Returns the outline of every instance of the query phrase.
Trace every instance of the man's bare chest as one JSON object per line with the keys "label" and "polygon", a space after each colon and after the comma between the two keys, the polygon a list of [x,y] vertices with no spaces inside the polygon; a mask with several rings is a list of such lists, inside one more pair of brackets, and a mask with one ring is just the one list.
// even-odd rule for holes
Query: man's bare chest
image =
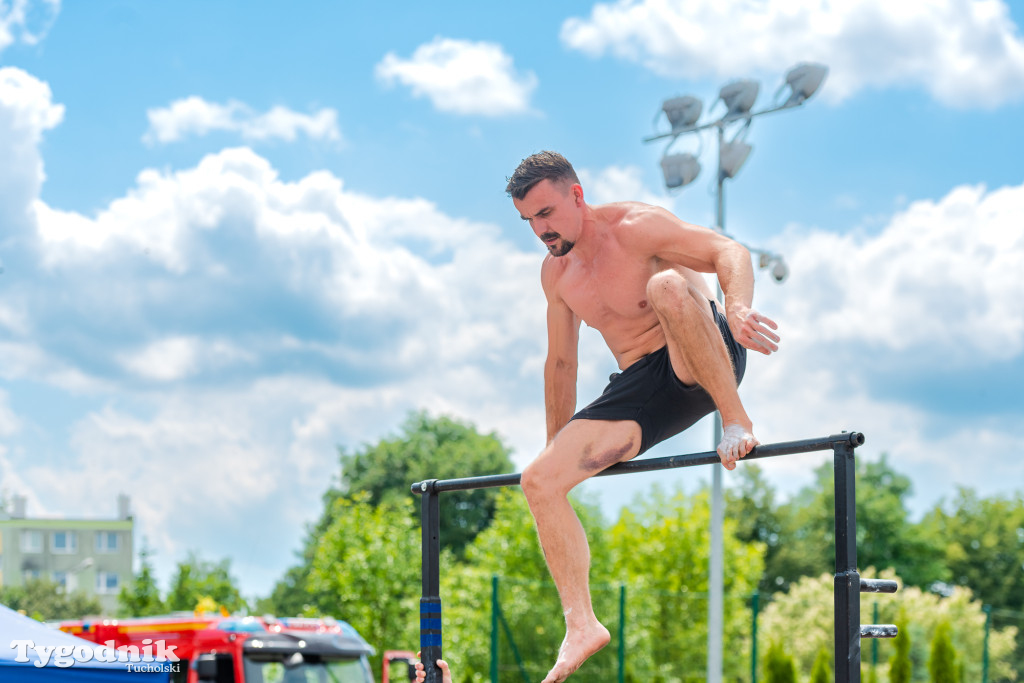
{"label": "man's bare chest", "polygon": [[606,259],[587,264],[579,264],[567,270],[561,279],[559,288],[562,298],[573,312],[590,326],[599,330],[627,321],[652,315],[647,299],[646,288],[652,273],[651,263],[628,259]]}

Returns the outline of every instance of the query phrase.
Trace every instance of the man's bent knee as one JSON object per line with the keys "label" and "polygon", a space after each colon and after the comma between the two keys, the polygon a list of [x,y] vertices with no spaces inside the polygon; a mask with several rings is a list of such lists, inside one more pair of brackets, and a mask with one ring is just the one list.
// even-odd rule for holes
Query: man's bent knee
{"label": "man's bent knee", "polygon": [[683,313],[703,311],[702,304],[706,299],[703,294],[689,283],[685,277],[673,270],[666,270],[655,274],[648,280],[646,291],[648,299],[655,310],[670,310]]}
{"label": "man's bent knee", "polygon": [[528,501],[534,501],[553,496],[567,494],[569,489],[561,490],[562,487],[556,486],[556,471],[551,471],[554,463],[545,458],[552,447],[549,445],[536,460],[525,467],[521,475],[520,484],[524,494]]}

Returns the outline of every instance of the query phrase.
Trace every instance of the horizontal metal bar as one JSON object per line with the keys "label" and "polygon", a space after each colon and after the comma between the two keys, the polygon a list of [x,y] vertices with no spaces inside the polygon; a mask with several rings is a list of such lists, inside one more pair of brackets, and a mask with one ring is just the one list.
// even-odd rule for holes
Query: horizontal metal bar
{"label": "horizontal metal bar", "polygon": [[731,123],[755,118],[759,116],[797,107],[801,105],[789,105],[783,104],[759,111],[747,113],[728,114],[717,120],[687,127],[643,138],[642,142],[647,143],[671,137],[675,139],[682,135],[699,132],[716,127],[723,127]]}
{"label": "horizontal metal bar", "polygon": [[896,593],[898,590],[898,582],[890,580],[864,579],[862,578],[860,582],[860,593]]}
{"label": "horizontal metal bar", "polygon": [[898,636],[898,627],[895,625],[861,625],[860,630],[860,634],[861,638],[894,638]]}
{"label": "horizontal metal bar", "polygon": [[[800,453],[830,450],[837,444],[848,444],[855,448],[863,444],[866,438],[859,432],[843,432],[843,433],[821,438],[761,445],[752,450],[743,460],[751,460]],[[611,476],[720,463],[720,458],[714,450],[700,453],[634,460],[616,464],[600,472],[594,476]],[[521,473],[509,473],[443,480],[427,480],[413,484],[411,489],[414,494],[421,494],[429,490],[434,492],[465,490],[519,485]]]}

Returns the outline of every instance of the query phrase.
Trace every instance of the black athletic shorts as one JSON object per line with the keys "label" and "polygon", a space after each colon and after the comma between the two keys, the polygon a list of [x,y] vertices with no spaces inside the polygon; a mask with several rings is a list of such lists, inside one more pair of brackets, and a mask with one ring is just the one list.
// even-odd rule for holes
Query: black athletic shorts
{"label": "black athletic shorts", "polygon": [[[572,419],[617,420],[633,420],[640,425],[642,433],[639,455],[653,446],[683,431],[716,409],[712,398],[700,385],[684,385],[673,371],[667,347],[662,348],[640,359],[621,372],[612,374],[609,383],[600,397],[574,415]],[[745,371],[746,351],[733,337],[726,318],[711,301],[712,312],[731,357],[737,384],[742,380]]]}

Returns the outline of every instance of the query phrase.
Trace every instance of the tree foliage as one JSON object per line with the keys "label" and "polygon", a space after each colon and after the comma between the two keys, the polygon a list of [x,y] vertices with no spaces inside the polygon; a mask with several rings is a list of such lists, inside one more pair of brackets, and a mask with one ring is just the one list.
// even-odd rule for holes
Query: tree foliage
{"label": "tree foliage", "polygon": [[149,559],[151,552],[145,545],[139,550],[140,564],[140,571],[134,578],[131,584],[123,586],[118,597],[121,617],[138,617],[162,614],[166,609],[158,588],[151,563]]}
{"label": "tree foliage", "polygon": [[832,660],[829,648],[823,648],[819,650],[814,662],[810,679],[811,683],[831,683],[832,677]]}
{"label": "tree foliage", "polygon": [[83,617],[100,615],[103,610],[102,605],[93,597],[88,596],[82,591],[77,591],[67,594],[59,584],[45,579],[30,579],[20,586],[8,586],[0,587],[0,603],[16,611],[20,611],[33,618],[40,621],[78,619]]}
{"label": "tree foliage", "polygon": [[797,683],[797,672],[793,657],[787,653],[781,640],[775,639],[771,643],[766,653],[764,667],[765,683]]}
{"label": "tree foliage", "polygon": [[911,656],[912,645],[909,625],[905,609],[900,609],[899,618],[896,622],[898,633],[894,641],[895,650],[890,660],[890,671],[889,675],[890,683],[910,683],[913,675],[913,660]]}
{"label": "tree foliage", "polygon": [[952,640],[952,631],[948,621],[942,621],[936,627],[932,638],[929,662],[930,683],[960,683],[959,671],[956,652]]}
{"label": "tree foliage", "polygon": [[[511,463],[501,442],[452,419],[411,414],[399,435],[343,456],[340,484],[326,493],[324,514],[310,527],[299,565],[291,568],[259,608],[279,614],[333,615],[351,622],[378,650],[416,647],[419,515],[407,487],[412,481],[511,471]],[[864,577],[897,578],[903,586],[895,596],[876,596],[880,624],[901,620],[901,638],[879,643],[885,663],[868,671],[865,680],[924,683],[930,647],[941,621],[949,621],[963,680],[980,680],[985,614],[968,587],[979,586],[996,606],[1012,608],[1020,587],[1024,530],[1021,499],[980,501],[970,490],[915,524],[906,511],[911,484],[882,458],[875,462],[857,460],[858,562]],[[706,493],[664,492],[656,488],[608,524],[593,501],[572,501],[590,540],[592,562],[590,578],[595,611],[612,633],[612,645],[591,659],[577,677],[602,681],[615,678],[618,635],[624,633],[628,681],[698,680],[703,676],[706,655],[709,507]],[[833,634],[834,490],[830,463],[815,470],[815,482],[782,503],[755,462],[737,471],[737,484],[728,491],[725,543],[725,641],[731,644],[725,660],[725,678],[740,680],[749,676],[750,596],[759,584],[767,604],[757,628],[763,633],[799,633],[785,644],[794,672],[827,681]],[[495,575],[503,624],[500,639],[501,680],[520,680],[519,656],[528,677],[540,678],[552,663],[565,627],[556,590],[551,581],[526,502],[519,489],[488,489],[485,496],[456,503],[455,494],[442,495],[442,524],[442,544],[442,584],[445,654],[465,681],[488,681],[492,620],[490,596]],[[1014,680],[1014,627],[995,624],[989,641],[990,681]],[[618,600],[624,587],[627,614],[623,633],[618,618]],[[758,665],[767,672],[768,654],[763,652]],[[518,649],[513,654],[506,625]]]}
{"label": "tree foliage", "polygon": [[988,604],[1019,611],[1024,610],[1024,495],[1018,494],[1011,498],[998,497],[983,499],[970,489],[960,488],[947,513],[943,505],[936,506],[921,526],[946,541],[944,560],[950,570],[952,584],[970,588],[977,598]]}
{"label": "tree foliage", "polygon": [[[706,489],[689,496],[678,489],[668,494],[656,486],[651,492],[620,513],[619,521],[610,529],[615,578],[630,586],[630,609],[632,616],[628,633],[636,632],[629,648],[633,665],[646,674],[663,674],[670,678],[680,671],[699,672],[706,666],[710,529],[710,496]],[[763,546],[759,543],[745,543],[736,538],[734,521],[730,519],[724,524],[723,545],[723,593],[732,599],[724,608],[723,640],[735,644],[736,655],[750,648],[750,617],[746,602],[754,591],[763,572]],[[723,674],[727,678],[740,677],[747,669],[747,660],[739,655],[725,660]]]}
{"label": "tree foliage", "polygon": [[194,611],[202,604],[210,604],[207,598],[228,612],[235,612],[247,608],[246,603],[237,587],[237,581],[230,574],[230,559],[226,558],[218,562],[212,562],[202,559],[196,552],[190,552],[186,560],[178,563],[166,601],[167,609],[174,611]]}
{"label": "tree foliage", "polygon": [[[411,483],[428,479],[445,479],[512,472],[513,468],[509,450],[495,434],[480,435],[473,426],[448,417],[431,417],[423,411],[409,415],[398,436],[382,440],[375,445],[353,453],[342,452],[340,494],[367,492],[371,505],[409,499]],[[441,513],[441,533],[446,547],[460,555],[467,544],[489,524],[493,515],[496,492],[492,489],[448,493],[440,499]]]}
{"label": "tree foliage", "polygon": [[[786,590],[791,583],[805,576],[815,576],[834,569],[834,470],[829,462],[814,470],[815,484],[801,489],[790,501],[773,508],[774,492],[757,471],[745,474],[736,493],[731,494],[728,514],[746,518],[740,527],[741,538],[767,543],[766,572],[760,588],[767,593]],[[860,565],[894,569],[908,584],[924,587],[947,578],[949,574],[943,561],[944,543],[939,532],[911,523],[906,501],[912,491],[909,479],[893,470],[884,455],[875,463],[858,458],[856,471],[858,556]]]}
{"label": "tree foliage", "polygon": [[[928,656],[928,645],[938,625],[946,620],[952,625],[954,640],[961,644],[962,662],[966,680],[981,680],[985,615],[980,602],[972,599],[970,591],[956,587],[947,598],[911,586],[901,585],[897,593],[878,597],[880,623],[895,623],[901,630],[895,642],[881,641],[882,648],[894,648],[900,656],[890,661],[889,680],[895,683],[902,681],[903,647],[915,671],[924,672]],[[817,652],[824,647],[830,647],[834,624],[833,603],[834,577],[829,573],[815,578],[806,577],[793,584],[787,594],[778,594],[764,612],[758,629],[768,633],[799,633],[802,637],[794,639],[788,644],[800,671],[810,671]],[[1004,677],[1014,681],[1012,659],[1016,628],[993,629],[989,637],[990,680],[997,681]],[[866,578],[900,579],[890,570],[879,574],[869,567],[862,573]]]}
{"label": "tree foliage", "polygon": [[[323,496],[324,507],[320,518],[308,528],[297,566],[290,567],[268,597],[258,603],[260,610],[281,615],[291,615],[315,612],[316,608],[309,583],[315,551],[320,539],[335,521],[336,501],[363,491],[370,505],[412,500],[410,486],[414,482],[432,478],[443,479],[510,472],[513,468],[509,451],[494,434],[482,435],[470,425],[449,417],[431,417],[423,411],[409,415],[397,436],[390,437],[351,453],[340,452],[340,485],[329,489]],[[440,500],[441,534],[445,547],[461,554],[466,546],[490,521],[493,515],[496,489],[486,489],[467,492],[446,493]],[[418,522],[418,508],[409,506],[410,518]]]}
{"label": "tree foliage", "polygon": [[315,548],[309,582],[312,603],[316,613],[338,617],[350,623],[378,650],[374,668],[379,670],[381,653],[386,649],[417,649],[412,645],[418,641],[418,602],[420,583],[419,530],[411,518],[411,500],[398,500],[372,505],[366,492],[339,498],[334,503],[333,522],[320,539]]}

